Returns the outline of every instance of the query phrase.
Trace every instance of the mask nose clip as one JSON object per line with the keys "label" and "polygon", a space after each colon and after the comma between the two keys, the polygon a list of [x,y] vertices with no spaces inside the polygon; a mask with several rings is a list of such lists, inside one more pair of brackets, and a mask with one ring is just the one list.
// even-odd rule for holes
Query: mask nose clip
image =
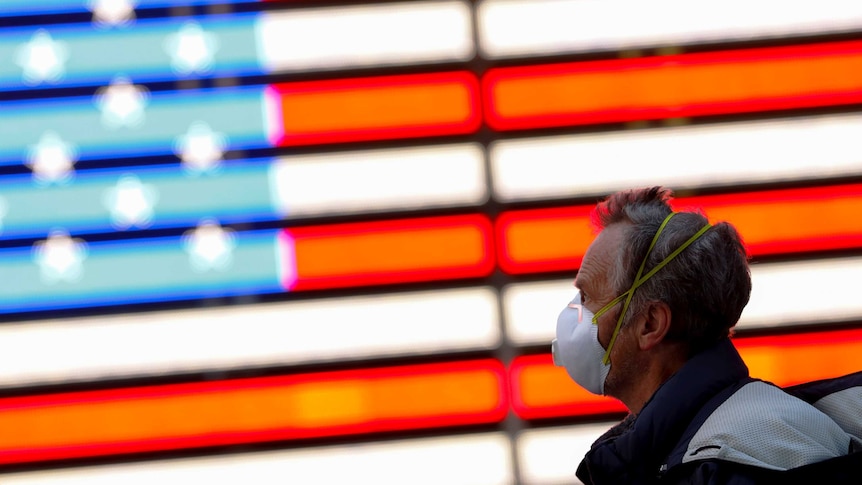
{"label": "mask nose clip", "polygon": [[581,322],[583,321],[583,306],[580,304],[572,302],[568,304],[568,308],[570,308],[574,309],[578,311],[578,321]]}

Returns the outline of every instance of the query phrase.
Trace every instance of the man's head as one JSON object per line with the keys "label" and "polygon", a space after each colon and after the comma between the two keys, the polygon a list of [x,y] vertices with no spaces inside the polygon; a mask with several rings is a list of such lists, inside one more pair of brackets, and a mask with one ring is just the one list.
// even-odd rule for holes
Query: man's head
{"label": "man's head", "polygon": [[[644,386],[644,373],[659,369],[665,373],[671,372],[691,356],[729,336],[749,298],[751,286],[747,254],[736,230],[726,222],[708,228],[688,246],[635,290],[610,352],[611,369],[605,384],[605,393],[627,400],[637,401],[643,397],[629,397],[633,387]],[[631,288],[642,262],[644,274],[648,272],[709,224],[702,214],[687,212],[678,213],[668,220],[648,255],[648,250],[660,227],[672,210],[669,204],[671,193],[668,189],[654,187],[615,193],[600,203],[594,212],[594,222],[600,231],[585,255],[575,283],[581,291],[584,305],[595,313]],[[623,300],[598,317],[598,339],[603,348],[608,348],[624,304]]]}

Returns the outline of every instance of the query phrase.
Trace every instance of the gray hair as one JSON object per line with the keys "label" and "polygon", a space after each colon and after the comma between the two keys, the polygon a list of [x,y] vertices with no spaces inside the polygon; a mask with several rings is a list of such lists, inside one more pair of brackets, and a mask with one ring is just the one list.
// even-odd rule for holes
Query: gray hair
{"label": "gray hair", "polygon": [[[636,290],[623,325],[624,326],[651,301],[664,301],[671,310],[671,329],[666,338],[687,343],[691,355],[730,335],[750,297],[751,282],[746,249],[736,229],[727,222],[720,222],[709,228],[706,232]],[[617,192],[599,203],[593,214],[593,222],[601,229],[613,224],[625,223],[623,249],[618,255],[612,283],[619,294],[629,289],[651,242],[663,220],[673,211],[669,203],[673,193],[662,186]],[[664,259],[709,222],[704,215],[696,212],[680,212],[669,221],[656,243],[644,266],[644,274]]]}

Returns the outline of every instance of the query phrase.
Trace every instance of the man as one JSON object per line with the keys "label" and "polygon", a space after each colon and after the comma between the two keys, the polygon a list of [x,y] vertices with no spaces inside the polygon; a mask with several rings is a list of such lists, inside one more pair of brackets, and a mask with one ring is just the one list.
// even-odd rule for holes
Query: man
{"label": "man", "polygon": [[672,192],[660,187],[615,193],[596,206],[594,221],[601,230],[586,253],[574,284],[580,291],[558,319],[557,336],[552,347],[556,364],[564,366],[573,379],[588,390],[620,399],[630,411],[629,416],[595,442],[576,472],[585,484],[668,483],[800,483],[816,479],[823,483],[862,483],[862,373],[784,390],[766,382],[749,377],[748,370],[730,340],[732,330],[749,298],[751,287],[747,253],[736,230],[726,222],[710,225],[704,215],[689,212],[673,213],[669,203]]}

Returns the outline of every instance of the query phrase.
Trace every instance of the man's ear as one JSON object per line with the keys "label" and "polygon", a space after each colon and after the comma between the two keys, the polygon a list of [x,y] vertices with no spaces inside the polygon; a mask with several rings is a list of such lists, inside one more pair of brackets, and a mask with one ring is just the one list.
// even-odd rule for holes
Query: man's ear
{"label": "man's ear", "polygon": [[650,302],[643,314],[643,319],[638,329],[637,339],[640,350],[648,350],[661,343],[669,332],[671,327],[671,311],[668,305],[663,302],[657,301],[655,302]]}

